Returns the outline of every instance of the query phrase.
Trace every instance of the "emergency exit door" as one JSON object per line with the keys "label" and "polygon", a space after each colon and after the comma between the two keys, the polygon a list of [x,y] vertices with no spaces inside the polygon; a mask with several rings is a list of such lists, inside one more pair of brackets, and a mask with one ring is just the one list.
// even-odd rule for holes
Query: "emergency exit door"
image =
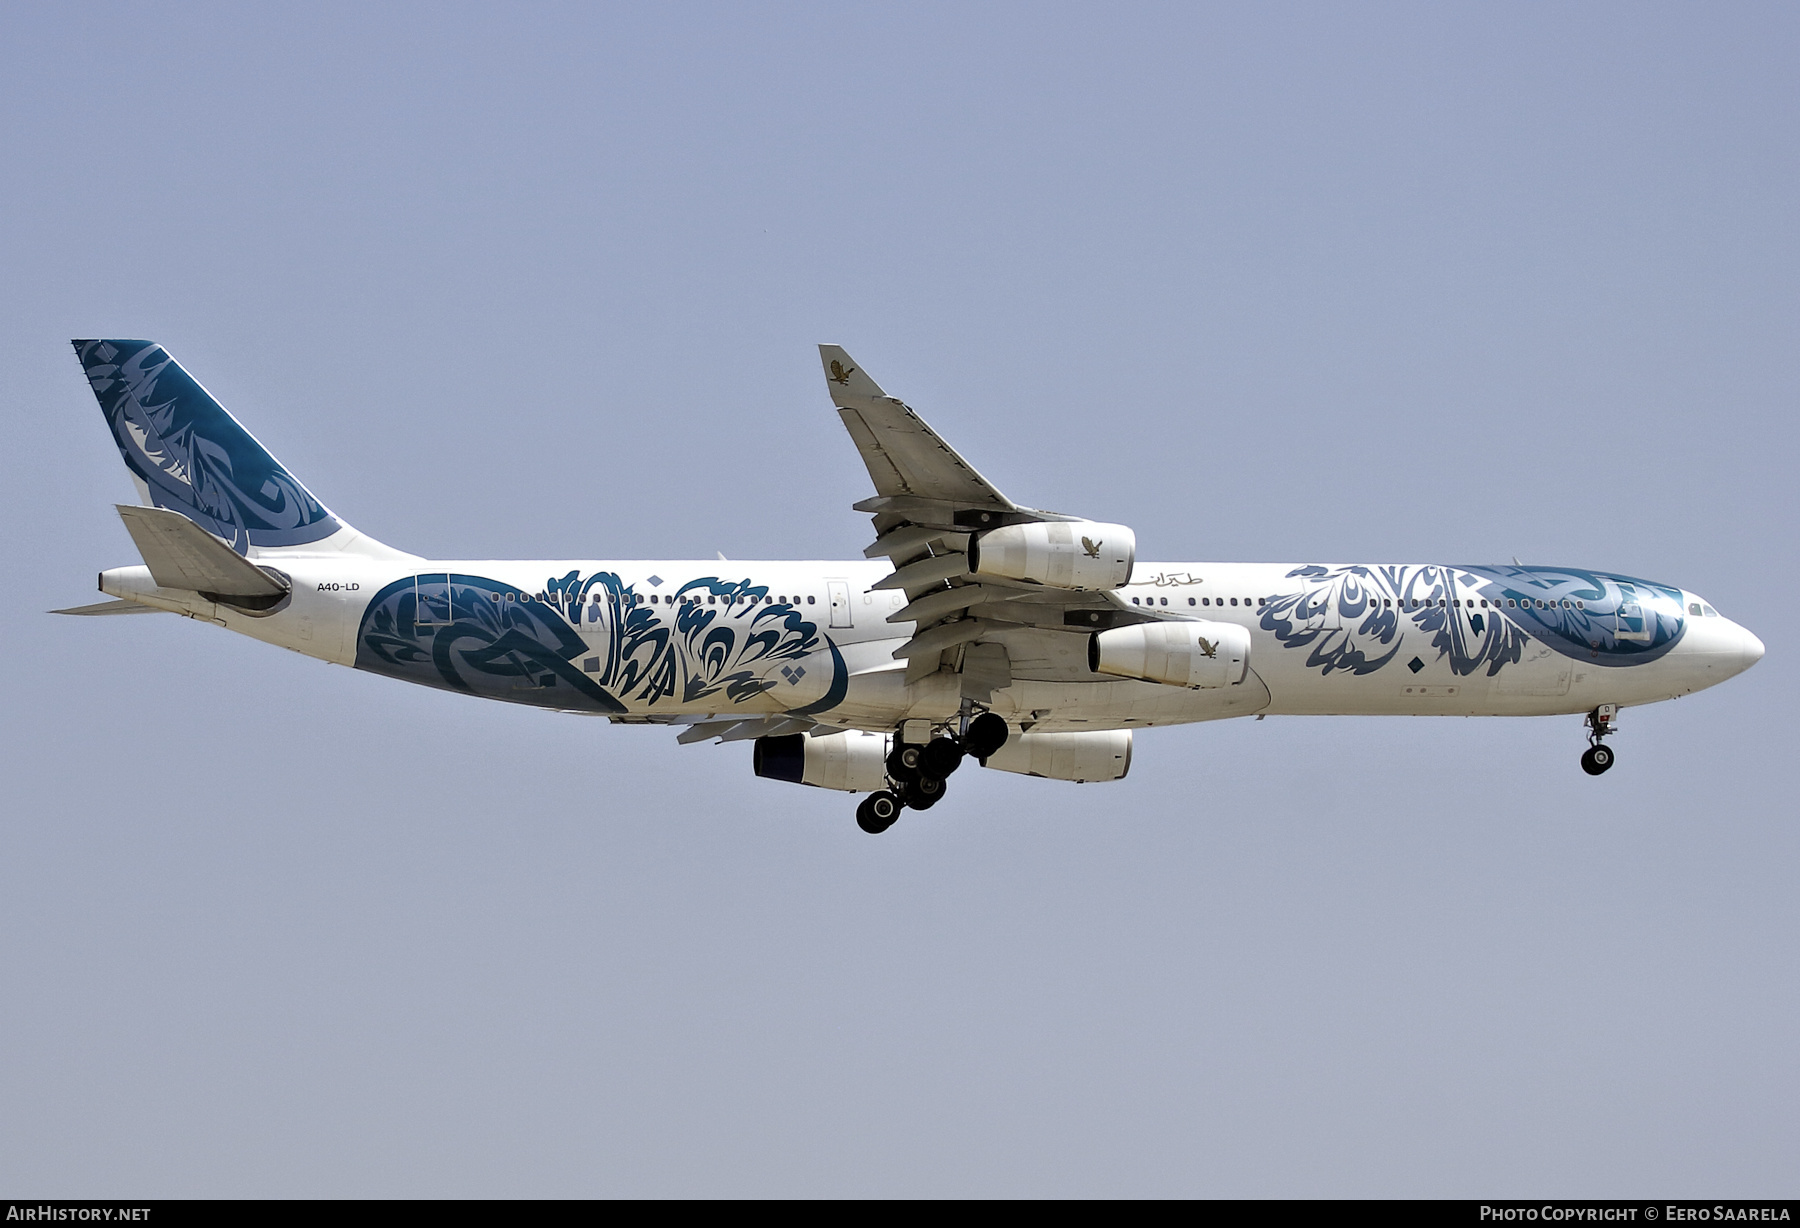
{"label": "emergency exit door", "polygon": [[830,609],[829,626],[833,628],[849,628],[853,627],[849,589],[846,581],[831,580],[827,582],[828,598]]}
{"label": "emergency exit door", "polygon": [[414,575],[414,622],[418,627],[428,628],[451,623],[454,618],[453,603],[448,575],[442,572]]}

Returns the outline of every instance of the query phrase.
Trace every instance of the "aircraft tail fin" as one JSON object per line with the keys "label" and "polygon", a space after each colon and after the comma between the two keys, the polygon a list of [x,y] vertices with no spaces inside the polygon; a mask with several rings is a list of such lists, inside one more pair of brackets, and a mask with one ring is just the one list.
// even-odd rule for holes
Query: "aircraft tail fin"
{"label": "aircraft tail fin", "polygon": [[178,513],[225,543],[240,556],[299,548],[387,555],[399,553],[357,533],[322,504],[157,343],[143,340],[73,340],[73,345],[144,504]]}

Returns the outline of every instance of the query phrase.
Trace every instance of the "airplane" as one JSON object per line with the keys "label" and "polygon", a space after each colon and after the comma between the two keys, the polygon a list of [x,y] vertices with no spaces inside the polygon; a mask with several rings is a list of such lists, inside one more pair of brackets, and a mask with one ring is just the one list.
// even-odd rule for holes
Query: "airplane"
{"label": "airplane", "polygon": [[1580,765],[1594,777],[1611,768],[1619,710],[1694,693],[1746,670],[1763,656],[1763,642],[1690,590],[1603,571],[1536,566],[1348,563],[1139,563],[1132,528],[1016,505],[837,345],[819,346],[827,390],[875,488],[855,509],[872,517],[875,538],[857,561],[427,560],[369,538],[324,506],[158,344],[141,340],[74,340],[73,345],[138,492],[139,504],[116,507],[144,562],[99,573],[106,602],[53,612],[89,616],[168,611],[324,660],[464,695],[676,729],[678,743],[754,741],[753,773],[768,779],[862,794],[855,819],[870,834],[888,830],[905,809],[931,809],[966,758],[991,769],[1082,783],[1125,778],[1137,728],[1276,714],[1584,716],[1588,743]]}

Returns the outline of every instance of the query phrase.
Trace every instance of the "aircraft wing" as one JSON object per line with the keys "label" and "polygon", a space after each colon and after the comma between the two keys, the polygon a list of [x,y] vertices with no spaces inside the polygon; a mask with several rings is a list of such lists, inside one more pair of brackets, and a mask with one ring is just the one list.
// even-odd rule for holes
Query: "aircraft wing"
{"label": "aircraft wing", "polygon": [[944,670],[962,675],[963,695],[985,702],[992,690],[1009,685],[1019,664],[1041,679],[1092,678],[1085,668],[1085,651],[1075,665],[1050,664],[1067,654],[1044,651],[1044,633],[1064,635],[1157,619],[1110,593],[1081,592],[969,575],[966,563],[967,544],[975,531],[1038,521],[1076,521],[1080,518],[1015,505],[945,441],[910,407],[885,392],[840,346],[819,346],[829,392],[878,492],[854,507],[871,514],[877,535],[864,557],[889,557],[897,569],[875,587],[905,591],[906,604],[887,619],[892,623],[914,623],[914,636],[893,653],[905,663],[908,683]]}
{"label": "aircraft wing", "polygon": [[869,472],[879,497],[886,499],[939,501],[963,507],[1016,510],[1011,502],[943,440],[906,403],[887,395],[839,346],[820,345],[829,393]]}

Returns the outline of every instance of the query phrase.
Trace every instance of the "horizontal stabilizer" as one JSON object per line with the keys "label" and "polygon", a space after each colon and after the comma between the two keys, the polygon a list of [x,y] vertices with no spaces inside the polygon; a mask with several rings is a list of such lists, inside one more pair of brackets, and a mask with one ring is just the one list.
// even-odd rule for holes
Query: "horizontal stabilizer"
{"label": "horizontal stabilizer", "polygon": [[158,586],[213,595],[252,598],[276,598],[286,591],[285,586],[188,518],[172,510],[118,504],[117,510]]}
{"label": "horizontal stabilizer", "polygon": [[50,611],[55,614],[85,616],[104,616],[161,612],[158,608],[128,600],[111,600],[88,605]]}

